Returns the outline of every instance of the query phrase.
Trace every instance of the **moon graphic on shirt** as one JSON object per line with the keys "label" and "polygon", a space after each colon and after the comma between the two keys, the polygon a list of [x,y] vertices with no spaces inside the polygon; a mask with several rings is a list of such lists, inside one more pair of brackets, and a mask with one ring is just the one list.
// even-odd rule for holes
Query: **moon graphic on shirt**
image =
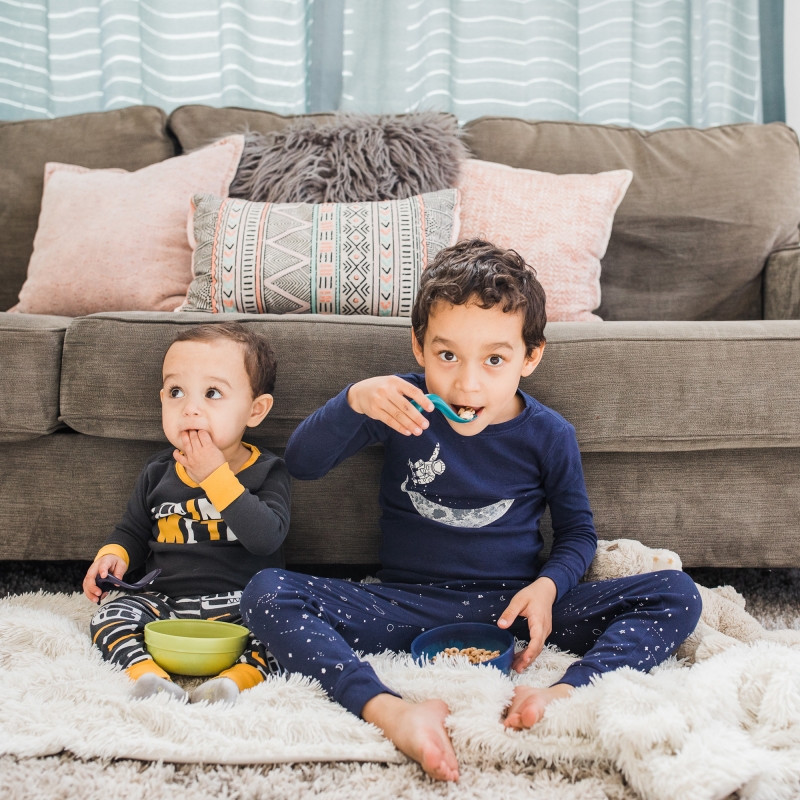
{"label": "moon graphic on shirt", "polygon": [[513,503],[514,499],[505,499],[491,505],[473,509],[455,509],[434,502],[416,492],[407,489],[407,478],[401,486],[401,490],[407,494],[418,513],[425,518],[455,527],[478,528],[488,525],[500,518],[506,513]]}

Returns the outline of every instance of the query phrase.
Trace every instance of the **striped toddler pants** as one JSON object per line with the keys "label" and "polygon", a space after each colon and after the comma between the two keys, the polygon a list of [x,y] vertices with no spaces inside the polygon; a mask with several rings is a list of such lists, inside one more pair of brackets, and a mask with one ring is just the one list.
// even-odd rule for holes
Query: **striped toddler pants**
{"label": "striped toddler pants", "polygon": [[[104,659],[125,669],[145,660],[152,660],[146,649],[144,641],[144,627],[149,622],[165,619],[201,619],[243,624],[239,607],[242,591],[235,591],[206,596],[174,599],[157,592],[145,592],[120,596],[104,604],[93,617],[90,624],[92,641],[100,650]],[[238,663],[247,664],[257,669],[264,678],[283,672],[277,661],[251,633]]]}

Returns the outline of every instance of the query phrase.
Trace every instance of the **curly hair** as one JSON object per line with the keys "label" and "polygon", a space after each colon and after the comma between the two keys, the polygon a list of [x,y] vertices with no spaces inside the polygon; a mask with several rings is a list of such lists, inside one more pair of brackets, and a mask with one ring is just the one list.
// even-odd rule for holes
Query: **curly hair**
{"label": "curly hair", "polygon": [[266,336],[251,330],[240,322],[227,322],[216,324],[204,324],[188,328],[179,333],[172,342],[189,341],[211,342],[221,340],[229,340],[240,344],[243,349],[245,368],[249,378],[254,398],[264,394],[272,394],[276,380],[277,364],[274,353]]}
{"label": "curly hair", "polygon": [[463,240],[439,252],[430,266],[423,272],[411,316],[413,332],[422,347],[431,309],[440,301],[453,305],[462,305],[472,301],[485,310],[501,303],[503,312],[523,312],[523,338],[528,356],[538,347],[545,343],[544,329],[546,322],[545,293],[533,270],[515,250],[501,248],[481,239]]}

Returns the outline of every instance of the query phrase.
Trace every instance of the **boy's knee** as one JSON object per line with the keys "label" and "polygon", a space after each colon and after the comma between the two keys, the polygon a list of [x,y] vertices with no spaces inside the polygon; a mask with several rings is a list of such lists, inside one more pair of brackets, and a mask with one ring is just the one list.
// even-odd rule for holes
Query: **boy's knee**
{"label": "boy's knee", "polygon": [[267,568],[253,576],[243,591],[240,601],[240,612],[246,623],[248,619],[248,614],[253,612],[257,606],[272,602],[278,595],[281,589],[285,588],[287,575],[286,570],[275,568]]}
{"label": "boy's knee", "polygon": [[693,579],[687,573],[677,570],[667,570],[657,573],[652,573],[667,579],[668,590],[663,594],[668,595],[672,604],[683,604],[679,611],[683,612],[682,616],[694,627],[699,619],[702,612],[702,599],[699,591]]}

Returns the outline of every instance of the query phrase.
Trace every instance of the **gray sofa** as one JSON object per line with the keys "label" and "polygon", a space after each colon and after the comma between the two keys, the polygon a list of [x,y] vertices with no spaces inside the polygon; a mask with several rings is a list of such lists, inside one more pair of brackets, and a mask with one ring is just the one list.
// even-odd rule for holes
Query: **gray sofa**
{"label": "gray sofa", "polygon": [[[605,126],[484,118],[466,125],[466,142],[476,157],[549,172],[589,172],[626,167],[636,176],[617,216],[603,269],[601,323],[550,323],[544,362],[522,387],[567,417],[576,427],[598,532],[602,538],[628,537],[677,550],[687,566],[800,566],[800,153],[796,135],[784,125],[739,125],[706,130],[685,129],[648,133]],[[0,313],[0,559],[89,559],[118,519],[144,460],[164,446],[158,399],[161,356],[179,327],[222,319],[206,315],[123,312],[70,318]],[[24,279],[36,226],[45,160],[135,170],[245,126],[268,133],[291,121],[267,112],[187,106],[167,116],[154,108],[137,108],[44,121],[0,123],[0,309],[12,306]],[[236,317],[270,335],[279,361],[275,409],[249,439],[280,454],[296,423],[348,383],[375,374],[414,369],[408,320],[347,317],[249,315]],[[295,566],[375,565],[379,543],[377,491],[383,451],[370,447],[318,482],[294,484],[291,528],[285,547],[286,561]]]}

